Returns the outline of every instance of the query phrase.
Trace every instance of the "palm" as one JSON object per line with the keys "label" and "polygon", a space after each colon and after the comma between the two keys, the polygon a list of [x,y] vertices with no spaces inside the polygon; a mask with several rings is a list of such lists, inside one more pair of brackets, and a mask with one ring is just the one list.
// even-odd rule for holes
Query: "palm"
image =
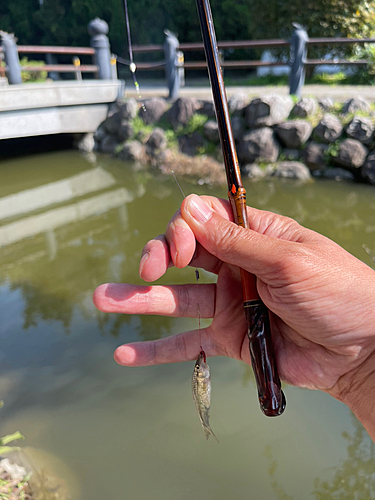
{"label": "palm", "polygon": [[[288,277],[280,288],[280,278],[273,276],[269,283],[258,280],[261,297],[270,310],[271,328],[279,372],[282,379],[293,385],[315,389],[330,389],[340,377],[360,364],[363,356],[358,356],[360,349],[357,332],[360,321],[355,315],[349,313],[349,321],[344,321],[338,313],[347,309],[347,305],[341,296],[333,294],[337,284],[326,275],[327,286],[324,294],[320,288],[320,300],[316,300],[314,290],[321,277],[315,273],[306,276],[301,270],[299,281],[292,282]],[[211,324],[204,332],[209,345],[214,345],[217,351],[212,354],[225,355],[250,363],[249,347],[245,317],[243,311],[241,283],[238,268],[221,262],[219,269],[215,297],[214,316]],[[324,324],[331,315],[337,319],[337,335],[333,338]],[[300,297],[308,297],[303,303]]]}
{"label": "palm", "polygon": [[[247,326],[243,310],[242,289],[238,269],[223,263],[217,278],[215,301],[215,313],[211,325],[202,332],[204,336],[201,343],[215,346],[216,351],[211,354],[224,355],[250,363],[249,341],[247,334]],[[274,345],[278,363],[279,373],[283,379],[294,385],[316,388],[326,388],[332,386],[338,378],[336,362],[332,364],[336,369],[329,369],[322,375],[316,376],[316,365],[320,365],[320,361],[327,357],[327,353],[324,348],[308,340],[300,340],[297,345],[293,340],[296,336],[295,330],[282,319],[270,312],[271,327]],[[343,368],[348,366],[344,359]],[[292,312],[289,319],[293,317]],[[309,347],[308,351],[305,347]]]}

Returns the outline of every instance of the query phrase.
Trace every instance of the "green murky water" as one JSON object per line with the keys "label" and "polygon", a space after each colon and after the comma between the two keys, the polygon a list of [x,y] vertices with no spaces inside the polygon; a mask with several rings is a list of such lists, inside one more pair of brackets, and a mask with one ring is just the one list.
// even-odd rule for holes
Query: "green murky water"
{"label": "green murky water", "polygon": [[[354,497],[349,488],[361,477],[367,485],[375,468],[368,466],[373,454],[371,442],[346,407],[322,393],[286,387],[288,407],[284,415],[276,419],[266,419],[258,408],[254,382],[249,368],[234,360],[219,358],[210,360],[214,388],[210,422],[221,443],[205,441],[191,395],[190,381],[194,363],[131,369],[117,366],[113,360],[115,346],[128,341],[156,338],[196,327],[196,321],[188,319],[108,315],[96,311],[90,298],[97,284],[109,281],[140,283],[138,265],[141,249],[146,241],[164,230],[166,223],[181,201],[181,195],[172,178],[154,179],[143,173],[133,173],[122,163],[103,157],[83,156],[76,152],[66,151],[3,161],[0,166],[0,397],[6,403],[0,414],[0,435],[18,430],[24,433],[31,454],[41,453],[55,474],[65,480],[75,500],[101,500],[144,499],[163,500],[201,498],[220,500],[249,498],[262,500],[374,498],[367,493]],[[254,206],[294,217],[301,223],[328,236],[365,261],[370,262],[362,247],[363,243],[375,251],[375,189],[368,186],[322,181],[301,186],[276,180],[247,185],[248,199]],[[171,270],[160,282],[168,283],[194,282],[194,270]],[[225,188],[215,190],[181,183],[185,192],[207,193],[225,197]],[[208,281],[213,278],[202,272],[201,279]]]}

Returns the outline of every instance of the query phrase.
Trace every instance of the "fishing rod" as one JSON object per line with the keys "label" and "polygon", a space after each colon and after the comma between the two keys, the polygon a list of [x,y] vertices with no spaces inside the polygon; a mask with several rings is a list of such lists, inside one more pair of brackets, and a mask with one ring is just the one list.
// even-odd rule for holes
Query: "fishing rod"
{"label": "fishing rod", "polygon": [[[243,292],[244,306],[247,323],[247,329],[252,367],[255,375],[260,406],[263,413],[268,416],[277,416],[282,414],[286,406],[286,402],[278,374],[272,341],[268,311],[258,295],[255,276],[240,268]],[[209,0],[196,0],[208,69],[217,119],[228,184],[228,194],[236,224],[249,229],[246,207],[246,191],[242,183],[230,118],[225,89],[220,63],[213,20]]]}

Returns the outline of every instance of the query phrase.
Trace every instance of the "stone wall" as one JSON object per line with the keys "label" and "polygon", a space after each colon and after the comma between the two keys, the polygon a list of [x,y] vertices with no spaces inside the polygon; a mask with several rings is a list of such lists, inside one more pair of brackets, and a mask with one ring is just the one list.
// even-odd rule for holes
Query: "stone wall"
{"label": "stone wall", "polygon": [[[375,111],[366,100],[358,98],[351,99],[344,103],[336,103],[329,99],[304,98],[296,102],[291,97],[275,95],[256,98],[249,102],[245,94],[232,95],[228,102],[231,115],[232,127],[242,174],[253,178],[269,176],[287,177],[308,180],[313,176],[366,182],[375,185]],[[190,175],[200,175],[203,163],[202,157],[208,154],[216,159],[217,169],[223,169],[216,118],[212,102],[180,97],[171,106],[163,99],[155,98],[147,101],[141,106],[133,99],[120,100],[110,109],[107,119],[100,125],[94,137],[96,150],[113,155],[123,160],[135,162],[139,165],[150,165],[166,172],[172,161],[183,164]],[[198,172],[194,172],[194,163],[199,163]],[[141,119],[145,129],[138,125]],[[215,163],[211,157],[210,168]]]}

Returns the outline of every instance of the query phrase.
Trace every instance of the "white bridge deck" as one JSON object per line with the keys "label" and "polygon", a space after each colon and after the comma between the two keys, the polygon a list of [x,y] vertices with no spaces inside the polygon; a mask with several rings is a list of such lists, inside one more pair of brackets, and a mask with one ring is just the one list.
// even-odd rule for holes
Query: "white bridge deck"
{"label": "white bridge deck", "polygon": [[21,84],[23,85],[5,85],[0,87],[0,140],[4,139],[65,133],[81,133],[94,132],[100,123],[106,118],[109,104],[115,101],[123,92],[123,82],[119,80],[85,80],[80,82],[73,81]]}

